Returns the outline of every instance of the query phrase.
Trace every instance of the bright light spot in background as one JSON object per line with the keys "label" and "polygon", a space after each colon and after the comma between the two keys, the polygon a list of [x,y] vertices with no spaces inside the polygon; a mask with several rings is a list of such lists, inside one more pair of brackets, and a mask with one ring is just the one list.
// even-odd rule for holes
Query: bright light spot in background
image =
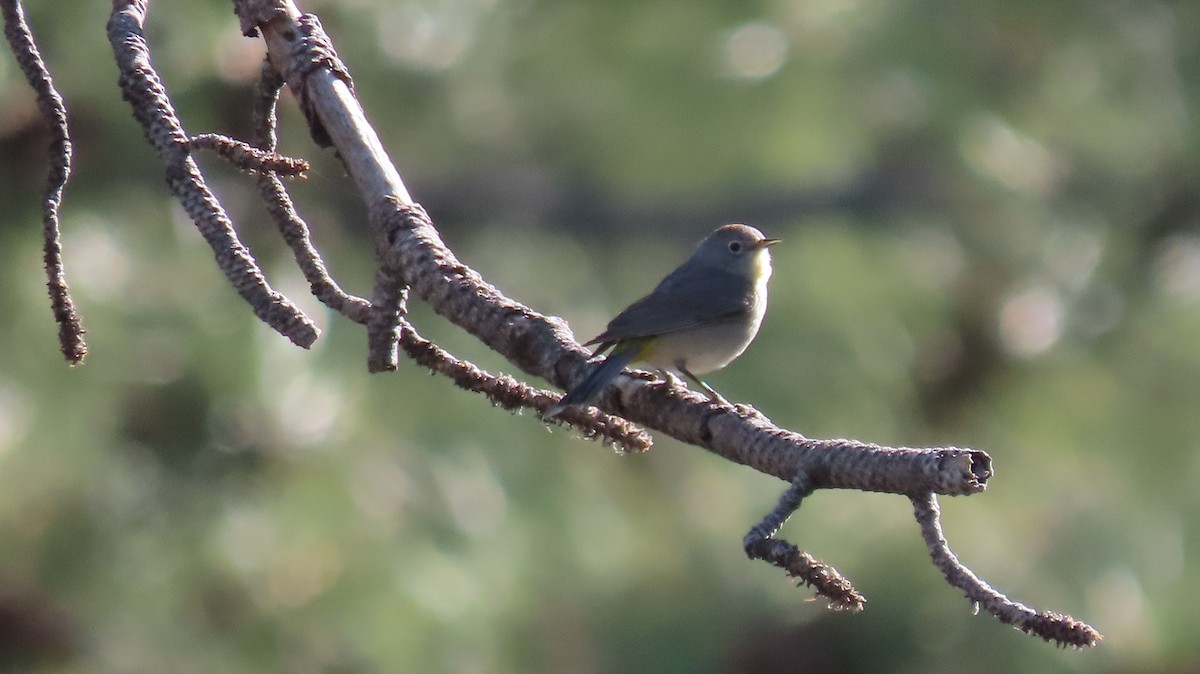
{"label": "bright light spot in background", "polygon": [[108,223],[97,217],[84,215],[73,219],[73,223],[65,229],[64,253],[68,261],[67,273],[72,286],[97,299],[110,301],[123,292],[130,277],[130,265],[125,251],[126,245],[115,236]]}
{"label": "bright light spot in background", "polygon": [[4,382],[0,382],[0,454],[4,453],[27,436],[31,424],[34,406],[29,400],[19,389]]}
{"label": "bright light spot in background", "polygon": [[[336,441],[339,432],[353,426],[356,421],[354,410],[358,392],[350,387],[347,379],[314,367],[313,355],[325,347],[328,339],[319,339],[311,350],[298,349],[274,332],[264,327],[255,332],[263,362],[259,367],[259,401],[269,411],[272,422],[269,433],[257,432],[263,443],[286,448],[323,448]],[[297,305],[310,316],[320,317],[324,312],[297,274],[280,283],[279,288],[286,296],[295,298]]]}
{"label": "bright light spot in background", "polygon": [[970,121],[960,136],[959,149],[964,159],[974,170],[995,180],[1011,190],[1040,195],[1052,192],[1066,172],[1064,162],[1036,140],[1020,134],[1002,119],[993,115],[979,115]]}
{"label": "bright light spot in background", "polygon": [[277,430],[288,445],[299,447],[310,446],[328,442],[344,406],[344,398],[335,381],[306,372],[296,376],[284,386],[282,391],[266,397],[267,404],[271,406]]}
{"label": "bright light spot in background", "polygon": [[286,551],[282,551],[265,574],[265,584],[255,586],[256,596],[265,606],[291,609],[305,605],[328,590],[340,577],[345,565],[342,554],[334,543],[326,539],[318,539],[299,544],[290,542]]}
{"label": "bright light spot in background", "polygon": [[481,451],[475,451],[464,460],[440,462],[435,466],[434,474],[441,491],[449,506],[450,513],[458,527],[466,534],[477,537],[494,532],[503,521],[507,507],[507,497],[494,472]]}
{"label": "bright light spot in background", "polygon": [[1200,297],[1200,238],[1192,236],[1175,236],[1166,241],[1161,252],[1155,261],[1155,274],[1157,283],[1161,290],[1169,294],[1185,300],[1194,300]]}
{"label": "bright light spot in background", "polygon": [[227,506],[223,519],[217,529],[215,545],[228,562],[244,574],[252,574],[261,570],[266,566],[267,561],[275,552],[278,545],[275,523],[267,513],[256,507],[241,504]]}
{"label": "bright light spot in background", "polygon": [[1056,288],[1060,289],[1064,298],[1063,302],[1070,307],[1072,334],[1083,337],[1095,337],[1109,331],[1119,323],[1124,312],[1123,300],[1117,288],[1096,275],[1107,247],[1103,234],[1109,227],[1107,223],[1092,217],[1075,223],[1061,223],[1045,229],[1040,260],[1040,275]]}
{"label": "bright light spot in background", "polygon": [[273,518],[260,508],[250,505],[229,505],[216,534],[214,544],[226,560],[244,576],[253,581],[249,584],[257,604],[267,608],[294,608],[307,603],[328,589],[340,576],[344,568],[344,560],[336,545],[326,539],[288,540],[285,544]]}
{"label": "bright light spot in background", "polygon": [[453,67],[461,61],[474,39],[476,32],[477,8],[464,7],[462,3],[446,3],[442,5],[419,7],[411,2],[380,12],[377,36],[382,50],[396,61],[410,68],[431,72],[443,71]]}
{"label": "bright light spot in background", "polygon": [[1105,244],[1101,234],[1108,226],[1101,222],[1086,222],[1075,225],[1060,224],[1046,229],[1042,245],[1042,266],[1044,273],[1050,275],[1058,287],[1070,294],[1078,293],[1087,289],[1092,282],[1103,256]]}
{"label": "bright light spot in background", "polygon": [[1064,308],[1060,297],[1049,289],[1038,287],[1026,290],[1009,297],[1000,311],[1000,342],[1006,352],[1017,357],[1030,358],[1046,352],[1061,338],[1064,319]]}
{"label": "bright light spot in background", "polygon": [[750,80],[761,80],[775,74],[784,63],[789,45],[786,37],[780,29],[770,24],[759,22],[750,22],[733,29],[725,38],[722,45],[722,73],[728,77]]}
{"label": "bright light spot in background", "polygon": [[235,24],[221,32],[219,38],[213,41],[213,57],[220,77],[226,82],[237,83],[253,82],[259,75],[266,50],[264,41],[260,39],[250,39],[244,36]]}
{"label": "bright light spot in background", "polygon": [[411,550],[411,555],[396,572],[397,579],[406,592],[421,606],[446,623],[451,623],[489,603],[485,601],[479,574],[471,572],[461,560],[432,549]]}
{"label": "bright light spot in background", "polygon": [[361,511],[367,516],[383,524],[390,534],[394,534],[394,530],[412,487],[411,480],[402,466],[393,459],[378,457],[369,457],[358,462],[352,470],[350,480],[353,499]]}
{"label": "bright light spot in background", "polygon": [[792,34],[797,36],[795,48],[803,52],[804,62],[810,62],[816,59],[832,60],[839,57],[845,53],[853,36],[860,32],[863,21],[871,21],[871,12],[865,11],[861,0],[797,0],[784,7],[788,14],[783,20]]}

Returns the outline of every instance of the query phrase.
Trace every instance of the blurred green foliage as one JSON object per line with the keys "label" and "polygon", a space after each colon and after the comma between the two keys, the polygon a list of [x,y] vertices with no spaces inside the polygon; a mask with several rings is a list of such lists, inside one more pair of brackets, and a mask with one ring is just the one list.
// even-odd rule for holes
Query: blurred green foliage
{"label": "blurred green foliage", "polygon": [[[661,437],[649,455],[621,457],[526,416],[511,416],[408,364],[392,375],[366,375],[364,332],[313,302],[255,199],[251,181],[206,158],[207,174],[275,284],[321,321],[325,336],[305,352],[261,326],[216,271],[209,251],[166,193],[160,166],[120,98],[104,29],[106,5],[55,0],[26,7],[70,110],[77,160],[64,211],[66,267],[92,346],[86,366],[69,370],[58,355],[40,267],[38,209],[47,136],[13,60],[0,58],[0,349],[0,664],[57,671],[679,671],[1194,671],[1200,664],[1194,632],[1200,621],[1200,426],[1200,139],[1194,111],[1200,91],[1200,4],[1183,2],[955,2],[856,0],[610,3],[502,1],[312,3],[354,75],[360,96],[406,179],[460,257],[513,297],[567,319],[585,339],[671,267],[712,227],[738,219],[779,237],[770,311],[757,343],[711,382],[730,398],[752,402],[779,423],[814,437],[849,437],[895,445],[965,444],[990,451],[999,472],[984,495],[943,501],[948,537],[964,561],[1012,598],[1088,620],[1108,637],[1098,649],[1065,652],[979,616],[930,566],[904,498],[854,493],[817,493],[785,529],[785,535],[847,574],[870,599],[863,615],[830,614],[771,568],[744,559],[740,538],[773,504],[784,484]],[[240,37],[228,3],[153,3],[148,34],[159,69],[188,129],[246,135],[261,42]],[[372,257],[359,203],[336,161],[311,147],[292,103],[283,102],[284,149],[317,163],[294,193],[334,274],[352,291],[369,292]],[[497,372],[513,368],[418,304],[413,321],[427,336]]]}

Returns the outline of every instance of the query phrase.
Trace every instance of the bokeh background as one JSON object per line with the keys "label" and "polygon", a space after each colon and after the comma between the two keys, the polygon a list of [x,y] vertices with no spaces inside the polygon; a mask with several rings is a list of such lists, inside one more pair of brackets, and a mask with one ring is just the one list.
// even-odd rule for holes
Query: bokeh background
{"label": "bokeh background", "polygon": [[[903,497],[830,491],[807,500],[784,534],[849,576],[870,600],[862,615],[831,614],[772,568],[745,560],[740,541],[786,485],[662,437],[650,454],[624,457],[525,415],[509,415],[408,363],[393,375],[366,375],[364,331],[315,304],[255,198],[251,180],[205,157],[207,174],[276,286],[301,303],[326,331],[312,351],[299,350],[258,323],[216,270],[210,252],[167,193],[160,166],[120,97],[104,29],[107,5],[53,0],[29,4],[30,18],[70,109],[77,159],[64,210],[66,266],[92,348],[85,367],[67,368],[58,353],[40,265],[38,208],[47,136],[11,57],[0,60],[0,664],[44,671],[807,672],[1179,672],[1200,670],[1200,439],[1200,136],[1194,112],[1200,90],[1200,3],[1153,1],[1034,2],[826,0],[608,2],[501,0],[311,2],[353,73],[362,101],[410,186],[460,257],[513,297],[566,319],[585,339],[676,264],[703,234],[725,221],[747,221],[780,238],[770,311],[757,343],[711,382],[729,398],[753,403],[780,424],[814,437],[847,437],[893,445],[967,445],[989,451],[998,470],[984,495],[942,500],[948,538],[965,563],[1015,600],[1089,620],[1107,639],[1086,653],[1055,648],[972,611],[931,565]],[[248,136],[248,104],[263,45],[239,35],[228,1],[154,3],[148,32],[155,60],[188,129]],[[361,205],[336,161],[311,146],[291,100],[283,102],[284,148],[317,164],[294,193],[334,274],[352,291],[369,292],[372,261]],[[418,304],[413,319],[425,335],[497,372],[513,368]]]}

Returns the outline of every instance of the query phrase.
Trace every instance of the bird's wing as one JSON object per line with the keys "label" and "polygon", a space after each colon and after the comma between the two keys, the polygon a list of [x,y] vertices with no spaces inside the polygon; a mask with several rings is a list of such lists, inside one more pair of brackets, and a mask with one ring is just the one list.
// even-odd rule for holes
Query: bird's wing
{"label": "bird's wing", "polygon": [[685,276],[674,272],[662,280],[652,293],[636,301],[610,321],[605,331],[586,344],[606,344],[623,339],[653,336],[684,330],[724,320],[733,320],[750,310],[753,287],[746,279],[719,270],[707,270],[702,273],[691,272]]}

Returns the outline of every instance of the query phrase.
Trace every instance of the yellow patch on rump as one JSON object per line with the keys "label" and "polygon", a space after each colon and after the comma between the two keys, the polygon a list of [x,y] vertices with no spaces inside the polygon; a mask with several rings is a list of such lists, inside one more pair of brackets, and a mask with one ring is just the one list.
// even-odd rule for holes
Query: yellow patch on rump
{"label": "yellow patch on rump", "polygon": [[643,338],[645,339],[639,340],[641,343],[634,360],[647,360],[652,359],[659,340],[655,338]]}

